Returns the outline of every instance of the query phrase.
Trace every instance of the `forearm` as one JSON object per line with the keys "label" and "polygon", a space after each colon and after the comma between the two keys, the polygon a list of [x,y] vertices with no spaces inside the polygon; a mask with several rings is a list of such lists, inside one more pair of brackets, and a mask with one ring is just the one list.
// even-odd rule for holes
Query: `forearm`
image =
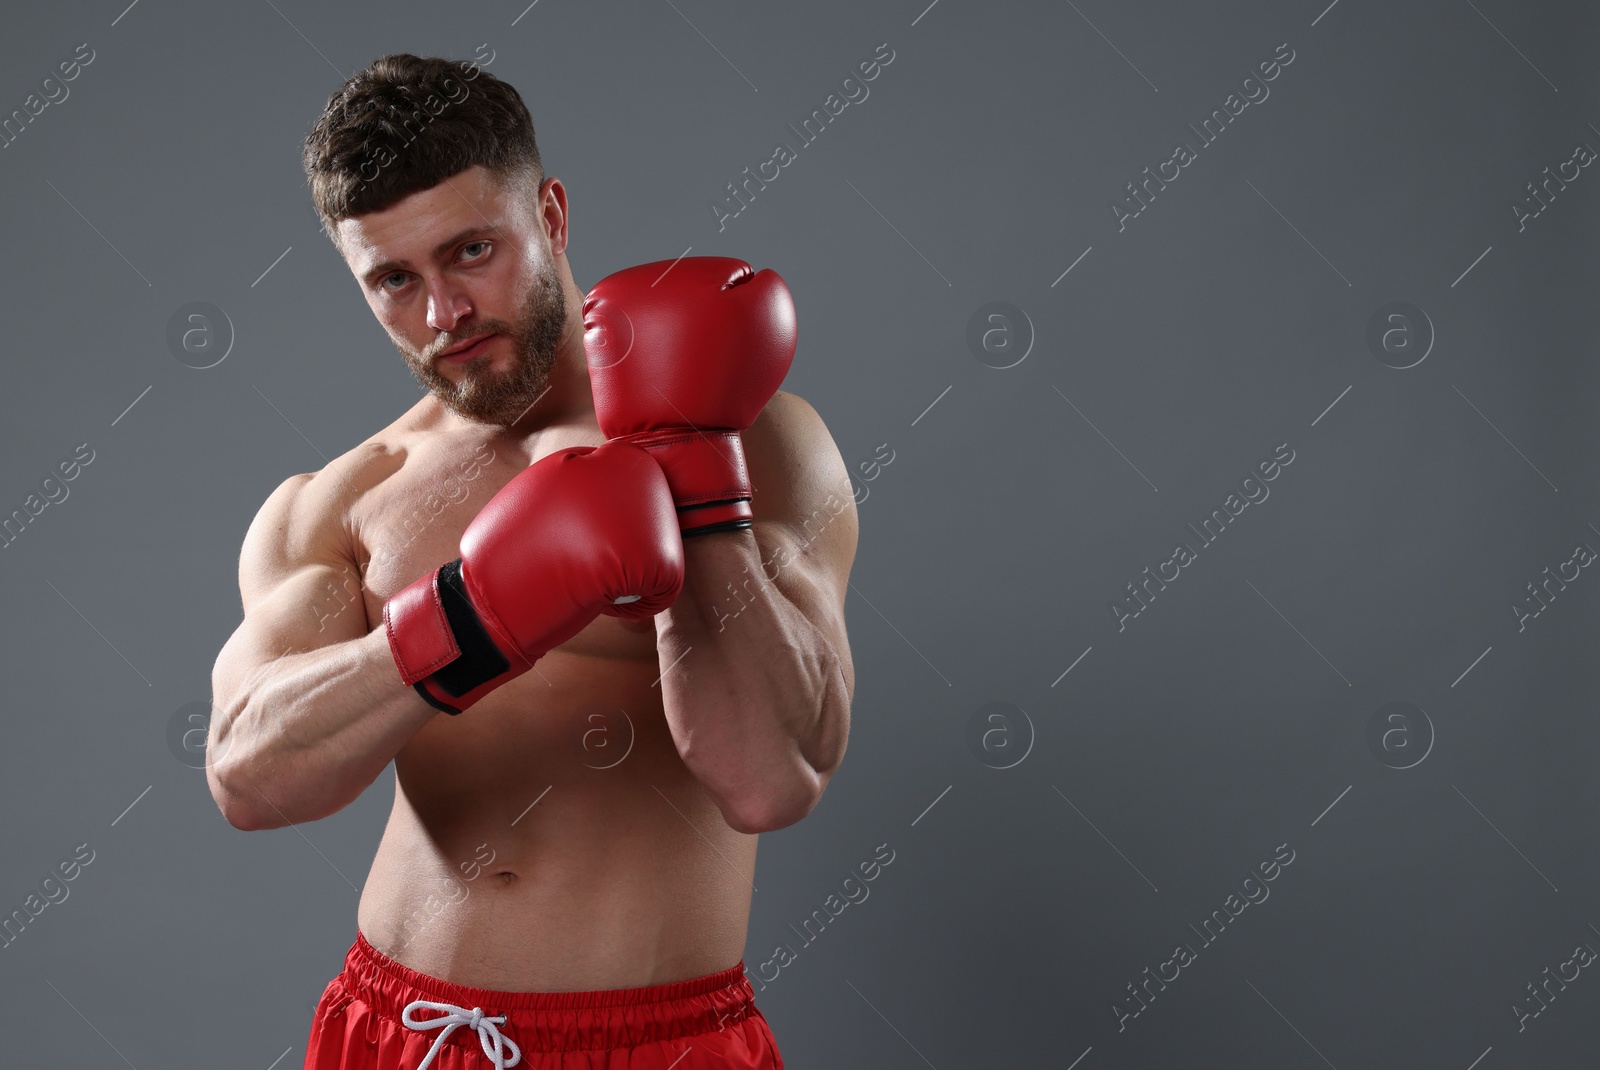
{"label": "forearm", "polygon": [[364,637],[307,652],[287,655],[263,667],[220,714],[221,723],[210,746],[214,757],[207,766],[214,796],[229,822],[242,829],[263,829],[320,819],[348,805],[371,783],[413,735],[437,713],[400,681],[384,631],[380,627]]}
{"label": "forearm", "polygon": [[840,659],[823,634],[766,578],[754,534],[741,530],[685,540],[685,584],[676,604],[656,618],[665,714],[687,768],[712,792],[731,827],[747,832],[765,831],[797,822],[815,805],[829,776],[842,759],[848,727],[849,700]]}

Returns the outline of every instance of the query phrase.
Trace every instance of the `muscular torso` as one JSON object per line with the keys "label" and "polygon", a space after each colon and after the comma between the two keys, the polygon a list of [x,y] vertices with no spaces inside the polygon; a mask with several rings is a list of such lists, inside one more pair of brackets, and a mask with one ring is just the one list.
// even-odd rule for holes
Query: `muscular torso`
{"label": "muscular torso", "polygon": [[[745,942],[757,837],[734,832],[679,757],[663,714],[654,623],[633,624],[603,614],[569,641],[459,716],[440,714],[426,724],[395,757],[395,801],[360,900],[357,925],[377,950],[424,974],[475,987],[517,991],[599,990],[665,983],[719,971],[739,962]],[[550,428],[523,442],[401,422],[355,452],[345,469],[352,548],[363,577],[347,611],[365,611],[368,630],[381,626],[383,602],[419,576],[458,555],[460,534],[490,497],[528,464],[566,446],[601,444],[603,437],[594,425]]]}

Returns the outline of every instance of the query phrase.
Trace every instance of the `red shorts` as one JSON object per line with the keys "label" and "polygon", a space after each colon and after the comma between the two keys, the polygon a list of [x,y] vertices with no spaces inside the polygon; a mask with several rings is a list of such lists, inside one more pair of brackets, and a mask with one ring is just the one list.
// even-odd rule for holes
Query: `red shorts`
{"label": "red shorts", "polygon": [[538,1070],[782,1070],[783,1063],[766,1020],[756,1005],[742,963],[712,975],[655,986],[594,992],[518,993],[469,988],[423,975],[377,952],[359,932],[339,976],[328,984],[314,1013],[304,1068],[310,1070],[480,1070],[508,1067]]}

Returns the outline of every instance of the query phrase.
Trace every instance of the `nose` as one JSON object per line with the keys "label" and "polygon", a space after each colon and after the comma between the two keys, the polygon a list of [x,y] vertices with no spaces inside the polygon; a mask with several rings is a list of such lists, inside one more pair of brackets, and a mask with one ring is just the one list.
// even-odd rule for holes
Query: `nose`
{"label": "nose", "polygon": [[459,322],[472,313],[472,303],[464,292],[457,290],[447,290],[442,282],[429,287],[427,322],[432,329],[439,332],[450,332],[455,330]]}

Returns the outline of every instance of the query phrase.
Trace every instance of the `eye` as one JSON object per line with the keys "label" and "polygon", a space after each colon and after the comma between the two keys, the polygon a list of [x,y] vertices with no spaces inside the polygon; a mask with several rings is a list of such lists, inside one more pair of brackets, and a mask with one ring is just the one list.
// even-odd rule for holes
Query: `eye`
{"label": "eye", "polygon": [[404,280],[405,274],[400,272],[396,272],[388,275],[381,279],[379,284],[380,288],[392,292],[395,289],[387,285],[391,280],[398,279]]}
{"label": "eye", "polygon": [[477,240],[466,244],[461,248],[464,253],[468,250],[474,247],[482,247],[484,250],[482,254],[468,258],[474,260],[481,259],[488,254],[490,243],[485,240]]}

